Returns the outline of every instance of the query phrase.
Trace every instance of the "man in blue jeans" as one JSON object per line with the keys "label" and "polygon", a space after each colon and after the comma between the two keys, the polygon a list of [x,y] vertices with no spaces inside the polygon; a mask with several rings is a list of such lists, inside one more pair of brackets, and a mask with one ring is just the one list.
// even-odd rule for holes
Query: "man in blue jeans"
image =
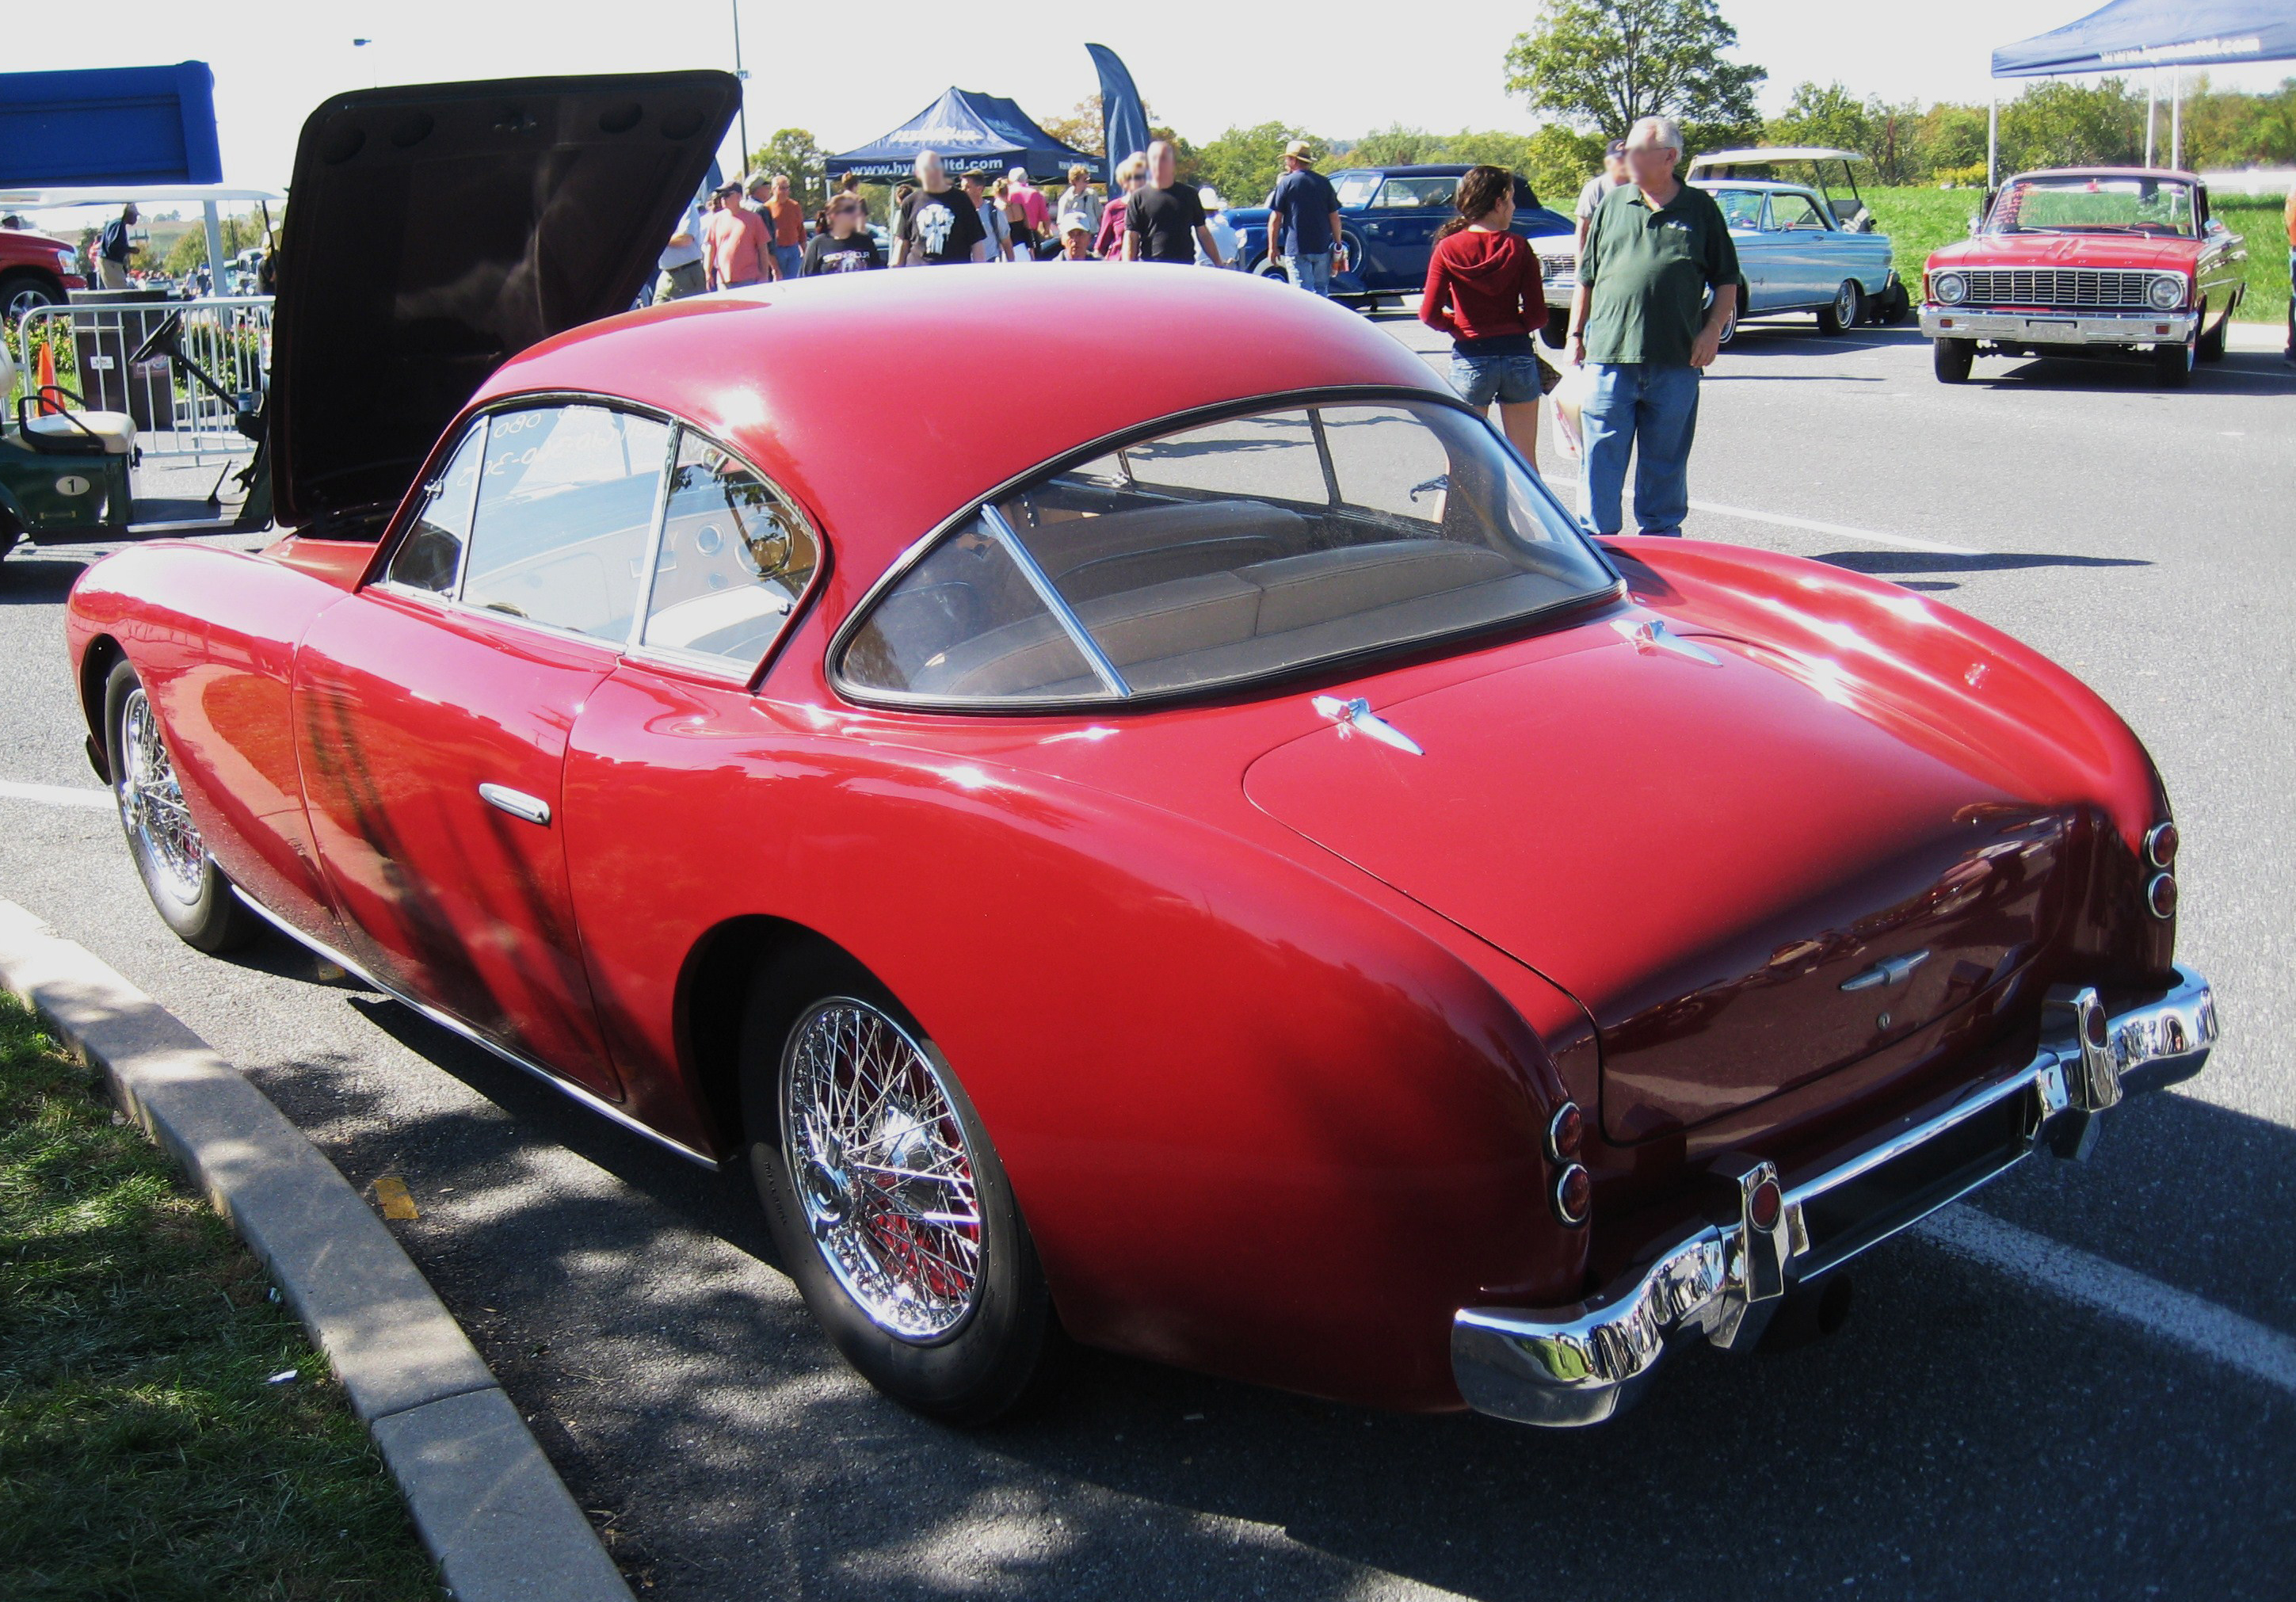
{"label": "man in blue jeans", "polygon": [[1271,259],[1279,259],[1292,285],[1328,298],[1333,269],[1346,270],[1346,253],[1337,193],[1327,178],[1315,169],[1313,150],[1305,140],[1293,140],[1283,154],[1284,170],[1271,194],[1267,247]]}
{"label": "man in blue jeans", "polygon": [[1573,358],[1587,365],[1592,383],[1582,403],[1582,522],[1591,533],[1611,536],[1622,531],[1621,500],[1628,454],[1636,457],[1635,510],[1638,534],[1678,537],[1688,510],[1687,461],[1694,435],[1702,369],[1711,364],[1735,305],[1739,265],[1724,215],[1708,193],[1680,183],[1674,173],[1683,143],[1677,123],[1656,116],[1636,122],[1627,140],[1628,182],[1606,195],[1596,209],[1579,259],[1570,322]]}

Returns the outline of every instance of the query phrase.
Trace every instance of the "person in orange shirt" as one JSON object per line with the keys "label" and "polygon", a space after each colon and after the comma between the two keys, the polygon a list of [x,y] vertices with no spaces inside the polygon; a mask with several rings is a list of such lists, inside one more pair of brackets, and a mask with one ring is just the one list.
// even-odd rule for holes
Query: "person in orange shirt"
{"label": "person in orange shirt", "polygon": [[764,218],[740,204],[740,184],[729,181],[717,191],[718,205],[704,226],[704,258],[709,291],[741,287],[771,280],[776,272]]}
{"label": "person in orange shirt", "polygon": [[778,174],[772,178],[770,198],[761,209],[771,227],[771,243],[778,277],[791,280],[802,275],[805,223],[801,203],[793,196],[790,177]]}

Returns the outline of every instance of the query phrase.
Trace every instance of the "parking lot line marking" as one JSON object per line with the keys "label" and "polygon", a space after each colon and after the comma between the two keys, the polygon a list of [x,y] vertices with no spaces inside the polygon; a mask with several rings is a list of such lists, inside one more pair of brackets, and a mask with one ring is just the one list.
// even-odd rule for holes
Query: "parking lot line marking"
{"label": "parking lot line marking", "polygon": [[29,801],[48,805],[105,809],[114,805],[110,791],[72,786],[53,785],[0,780],[0,798]]}
{"label": "parking lot line marking", "polygon": [[1835,537],[1882,544],[1936,555],[1974,556],[1988,554],[1971,547],[1870,530],[1784,514],[1756,511],[1694,500],[1688,504],[1696,511],[1805,530]]}
{"label": "parking lot line marking", "polygon": [[2225,1364],[2290,1394],[2296,1394],[2296,1339],[2244,1316],[2115,1263],[2005,1221],[1964,1204],[1944,1209],[1915,1227],[1915,1233],[1953,1253],[2037,1285],[2169,1343]]}

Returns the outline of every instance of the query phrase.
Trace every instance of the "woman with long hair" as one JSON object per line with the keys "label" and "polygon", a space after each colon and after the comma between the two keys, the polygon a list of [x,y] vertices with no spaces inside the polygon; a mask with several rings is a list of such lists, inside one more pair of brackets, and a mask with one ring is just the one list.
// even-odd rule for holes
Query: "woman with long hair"
{"label": "woman with long hair", "polygon": [[1456,216],[1443,226],[1431,257],[1419,316],[1423,322],[1454,339],[1450,381],[1463,399],[1480,409],[1497,403],[1503,432],[1529,464],[1537,469],[1538,402],[1554,374],[1536,353],[1531,333],[1546,323],[1546,312],[1537,256],[1526,242],[1510,231],[1515,210],[1513,174],[1504,168],[1479,164],[1462,177],[1455,194]]}

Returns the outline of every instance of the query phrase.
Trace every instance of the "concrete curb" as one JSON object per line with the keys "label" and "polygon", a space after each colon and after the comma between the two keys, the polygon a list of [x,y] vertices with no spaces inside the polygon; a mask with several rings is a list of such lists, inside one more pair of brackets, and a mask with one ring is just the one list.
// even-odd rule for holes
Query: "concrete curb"
{"label": "concrete curb", "polygon": [[59,937],[20,905],[0,899],[0,980],[76,1052],[104,1072],[119,1104],[181,1164],[266,1268],[287,1303],[329,1360],[405,1495],[418,1532],[456,1602],[632,1602],[627,1585],[490,1370],[398,1242],[343,1177],[252,1084],[180,1022],[79,945]]}

